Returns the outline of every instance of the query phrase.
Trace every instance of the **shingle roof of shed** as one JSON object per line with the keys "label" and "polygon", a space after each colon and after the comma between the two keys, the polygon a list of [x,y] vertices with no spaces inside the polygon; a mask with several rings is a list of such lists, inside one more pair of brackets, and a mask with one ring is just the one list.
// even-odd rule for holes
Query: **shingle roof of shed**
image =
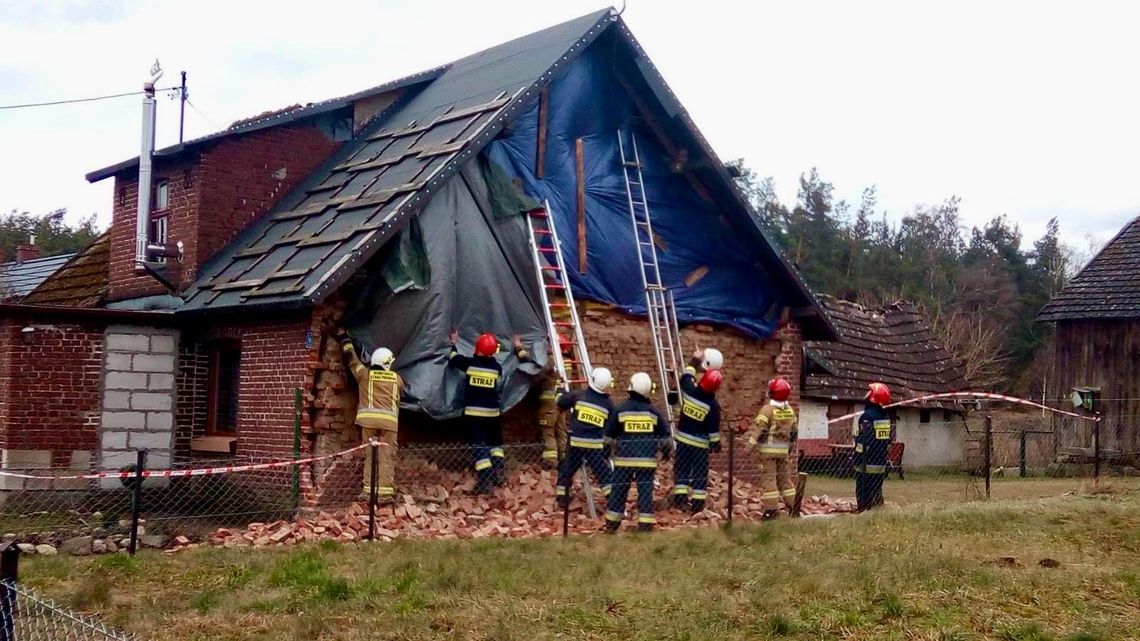
{"label": "shingle roof of shed", "polygon": [[23,302],[29,304],[58,305],[74,307],[95,307],[105,298],[109,286],[108,273],[110,251],[109,232],[105,232],[80,253],[74,255],[54,273],[42,282],[24,298]]}
{"label": "shingle roof of shed", "polygon": [[1050,302],[1045,305],[1037,317],[1037,321],[1050,321],[1088,319],[1119,319],[1140,318],[1140,216],[1128,223]]}
{"label": "shingle roof of shed", "polygon": [[808,371],[802,396],[843,400],[861,400],[871,382],[884,382],[890,387],[894,398],[900,400],[928,394],[967,390],[969,386],[959,365],[952,355],[939,344],[919,310],[909,302],[898,302],[881,309],[867,309],[854,303],[823,296],[820,301],[840,334],[836,341],[813,341],[805,343],[806,358],[818,364],[824,372]]}

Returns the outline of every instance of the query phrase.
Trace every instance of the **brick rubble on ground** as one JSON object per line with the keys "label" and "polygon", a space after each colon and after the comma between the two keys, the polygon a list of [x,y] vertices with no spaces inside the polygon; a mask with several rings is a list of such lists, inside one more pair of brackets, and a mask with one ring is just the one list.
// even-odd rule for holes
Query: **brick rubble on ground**
{"label": "brick rubble on ground", "polygon": [[[408,489],[411,493],[398,495],[394,503],[379,506],[376,515],[376,538],[385,542],[400,538],[423,539],[448,539],[548,537],[561,534],[563,515],[555,501],[555,472],[532,466],[516,469],[507,485],[486,496],[472,495],[474,482],[466,472],[434,470],[435,483]],[[306,518],[268,523],[251,523],[244,529],[221,528],[214,532],[207,543],[221,547],[249,547],[286,546],[322,540],[333,540],[346,543],[368,539],[368,512],[366,504],[356,503],[344,510],[319,512]],[[727,518],[727,478],[713,471],[710,475],[710,496],[715,499],[712,508],[695,515],[666,508],[671,483],[660,483],[655,493],[658,529],[708,526],[722,522]],[[755,487],[745,482],[735,482],[734,518],[740,521],[758,521],[764,510]],[[577,533],[599,532],[604,503],[599,495],[595,502],[599,516],[591,520],[586,514],[581,488],[578,484],[570,511],[570,531]],[[805,497],[802,509],[804,515],[830,514],[853,511],[852,501],[824,496]],[[170,552],[201,546],[179,536]],[[671,478],[667,470],[662,470],[658,479]],[[626,527],[633,527],[633,520],[626,519]]]}

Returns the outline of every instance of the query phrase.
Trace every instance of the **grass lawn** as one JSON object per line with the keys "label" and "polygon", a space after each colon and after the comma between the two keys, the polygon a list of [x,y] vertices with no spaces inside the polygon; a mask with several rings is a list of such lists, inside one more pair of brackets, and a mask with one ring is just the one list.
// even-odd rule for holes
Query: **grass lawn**
{"label": "grass lawn", "polygon": [[[981,499],[984,495],[984,478],[958,474],[941,474],[920,471],[907,473],[905,481],[892,474],[883,487],[885,500],[908,506],[923,504],[935,505]],[[1006,476],[991,478],[991,500],[1033,499],[1059,497],[1069,492],[1086,493],[1093,487],[1092,480],[1085,478],[1051,478],[1039,476],[1017,477],[1016,471],[1007,471]],[[828,495],[834,498],[854,498],[854,480],[820,475],[810,475],[806,491],[808,495]],[[1140,490],[1140,478],[1132,477],[1106,478],[1105,482],[1118,490]]]}
{"label": "grass lawn", "polygon": [[[33,557],[24,561],[21,579],[72,606],[101,614],[112,624],[150,639],[526,639],[909,639],[943,641],[992,639],[1011,641],[1140,639],[1140,489],[1117,484],[1113,493],[936,506],[916,505],[864,515],[738,525],[730,531],[715,529],[532,540],[423,541],[250,550],[200,549],[174,555],[144,553],[137,557]],[[1042,567],[1041,559],[1056,559],[1060,567]]]}

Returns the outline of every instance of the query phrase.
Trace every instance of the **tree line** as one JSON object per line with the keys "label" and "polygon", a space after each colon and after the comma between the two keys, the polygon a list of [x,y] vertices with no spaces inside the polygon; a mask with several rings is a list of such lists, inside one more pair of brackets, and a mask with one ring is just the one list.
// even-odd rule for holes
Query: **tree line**
{"label": "tree line", "polygon": [[980,227],[968,227],[960,220],[959,197],[952,196],[935,206],[920,205],[894,223],[878,208],[876,186],[867,187],[857,205],[835,198],[833,185],[822,178],[815,168],[801,175],[796,202],[787,206],[776,197],[773,178],[761,178],[740,160],[733,163],[739,172],[738,182],[753,205],[765,230],[798,268],[812,290],[873,307],[907,299],[923,307],[936,335],[961,361],[973,388],[1031,393],[1039,389],[1052,328],[1034,321],[1039,310],[1089,258],[1060,240],[1058,220],[1050,219],[1044,235],[1025,248],[1019,226],[1001,214]]}
{"label": "tree line", "polygon": [[102,232],[97,226],[94,214],[80,220],[73,224],[65,221],[67,209],[59,209],[43,215],[36,215],[29,212],[13,209],[9,212],[0,216],[0,254],[5,262],[15,260],[17,246],[28,245],[33,236],[42,256],[49,256],[77,252],[89,245]]}

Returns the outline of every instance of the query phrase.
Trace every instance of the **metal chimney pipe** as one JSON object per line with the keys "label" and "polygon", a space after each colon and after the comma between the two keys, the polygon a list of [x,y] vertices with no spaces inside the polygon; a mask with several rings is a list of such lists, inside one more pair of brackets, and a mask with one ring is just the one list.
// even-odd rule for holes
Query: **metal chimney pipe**
{"label": "metal chimney pipe", "polygon": [[149,233],[149,221],[152,173],[152,161],[155,143],[155,125],[156,117],[155,84],[164,74],[157,59],[150,71],[150,77],[144,84],[141,150],[139,160],[138,197],[136,229],[135,271],[145,272],[145,263],[148,259],[147,249]]}

